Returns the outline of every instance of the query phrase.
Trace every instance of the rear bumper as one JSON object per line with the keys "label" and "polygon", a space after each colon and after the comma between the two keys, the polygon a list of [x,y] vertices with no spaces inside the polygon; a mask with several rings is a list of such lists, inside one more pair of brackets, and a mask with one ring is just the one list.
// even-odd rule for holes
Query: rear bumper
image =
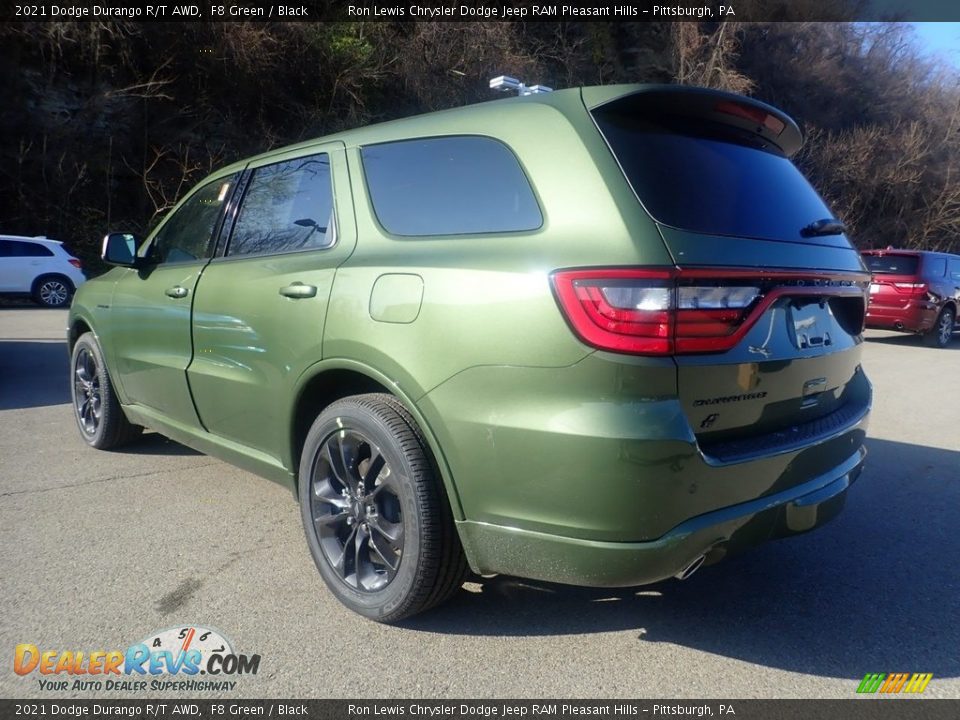
{"label": "rear bumper", "polygon": [[866,315],[866,327],[872,329],[878,329],[897,330],[907,332],[926,332],[933,326],[939,310],[936,304],[925,301],[910,302],[906,307],[887,306],[871,303],[868,307]]}
{"label": "rear bumper", "polygon": [[706,557],[705,564],[712,564],[726,556],[773,539],[804,533],[822,525],[837,515],[844,506],[847,490],[860,475],[867,450],[861,447],[832,471],[786,491],[704,514],[681,523],[656,541],[627,543],[591,541],[469,521],[458,523],[460,533],[475,570],[481,573],[495,572],[554,582],[597,587],[626,587],[653,583],[675,576],[701,555]]}
{"label": "rear bumper", "polygon": [[846,489],[859,473],[871,399],[870,383],[858,366],[846,388],[847,403],[830,415],[761,436],[710,444],[699,442],[677,397],[675,364],[669,359],[591,357],[565,368],[479,367],[464,371],[418,400],[418,405],[443,451],[463,516],[458,525],[472,569],[482,573],[499,573],[584,585],[628,585],[652,582],[673,575],[702,553],[712,562],[735,549],[819,526],[841,509]]}

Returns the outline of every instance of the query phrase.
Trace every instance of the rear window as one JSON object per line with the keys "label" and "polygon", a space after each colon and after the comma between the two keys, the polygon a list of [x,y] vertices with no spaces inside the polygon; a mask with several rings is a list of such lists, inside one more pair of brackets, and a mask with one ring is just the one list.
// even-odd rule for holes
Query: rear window
{"label": "rear window", "polygon": [[734,130],[723,125],[670,116],[651,118],[602,110],[594,113],[597,123],[638,198],[655,220],[677,228],[701,233],[848,246],[843,236],[803,237],[800,230],[812,222],[834,216],[794,164],[776,148],[749,133]]}
{"label": "rear window", "polygon": [[473,136],[419,139],[366,146],[361,151],[364,172],[376,216],[383,228],[396,236],[425,236],[527,231],[539,228],[544,221],[531,187],[515,156],[504,144],[490,138]]}
{"label": "rear window", "polygon": [[863,259],[869,271],[874,274],[914,275],[917,274],[919,262],[919,256],[915,255],[909,255],[885,254],[883,255],[864,255]]}

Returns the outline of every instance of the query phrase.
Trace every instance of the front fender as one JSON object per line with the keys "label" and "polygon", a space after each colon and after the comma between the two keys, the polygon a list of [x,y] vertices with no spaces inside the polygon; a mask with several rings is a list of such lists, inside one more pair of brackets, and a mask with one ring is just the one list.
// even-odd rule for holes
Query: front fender
{"label": "front fender", "polygon": [[[77,289],[69,312],[66,331],[68,346],[68,352],[72,353],[73,347],[80,335],[88,329],[94,334],[103,354],[108,370],[116,366],[114,349],[110,329],[109,317],[114,291],[119,274],[124,270],[120,268],[114,268],[106,274],[86,282]],[[127,397],[123,389],[122,380],[116,373],[111,372],[111,379],[121,403],[126,403]]]}

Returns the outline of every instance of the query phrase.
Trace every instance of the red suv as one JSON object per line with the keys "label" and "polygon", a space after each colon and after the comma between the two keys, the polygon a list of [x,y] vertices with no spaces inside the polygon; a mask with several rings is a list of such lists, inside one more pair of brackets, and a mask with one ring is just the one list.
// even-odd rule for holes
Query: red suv
{"label": "red suv", "polygon": [[922,334],[927,344],[936,347],[945,347],[950,341],[955,330],[960,300],[960,256],[937,252],[894,250],[869,250],[862,253],[865,264],[873,275],[866,321],[867,328],[887,329]]}

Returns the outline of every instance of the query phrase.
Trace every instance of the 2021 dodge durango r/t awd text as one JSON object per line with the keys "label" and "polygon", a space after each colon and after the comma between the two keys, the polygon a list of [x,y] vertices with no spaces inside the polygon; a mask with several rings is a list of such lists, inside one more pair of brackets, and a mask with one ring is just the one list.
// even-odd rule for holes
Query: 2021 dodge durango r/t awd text
{"label": "2021 dodge durango r/t awd text", "polygon": [[815,528],[837,514],[862,465],[871,387],[859,364],[868,275],[837,221],[789,159],[802,143],[797,125],[779,110],[741,96],[678,86],[607,86],[512,98],[368,127],[260,155],[212,174],[182,200],[144,242],[120,233],[105,237],[104,258],[116,268],[80,288],[68,320],[73,394],[79,430],[90,445],[105,449],[131,441],[144,426],[288,486],[297,494],[309,547],[328,588],[351,609],[377,620],[394,621],[435,605],[455,592],[469,569],[588,586],[633,586],[685,575],[744,547]]}

